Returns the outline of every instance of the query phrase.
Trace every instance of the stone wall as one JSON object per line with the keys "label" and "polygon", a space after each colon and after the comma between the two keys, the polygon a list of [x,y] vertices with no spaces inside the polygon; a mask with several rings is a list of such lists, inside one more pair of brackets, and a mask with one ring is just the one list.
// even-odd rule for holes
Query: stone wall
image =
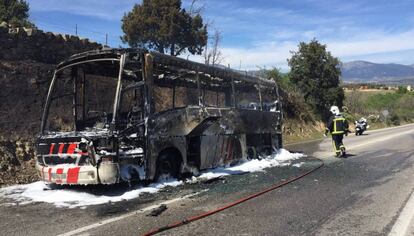
{"label": "stone wall", "polygon": [[5,60],[33,60],[38,62],[55,64],[72,55],[77,53],[101,48],[103,46],[95,42],[94,42],[71,35],[46,32],[33,28],[28,29],[26,28],[9,28],[6,24],[2,23],[0,26],[0,59]]}

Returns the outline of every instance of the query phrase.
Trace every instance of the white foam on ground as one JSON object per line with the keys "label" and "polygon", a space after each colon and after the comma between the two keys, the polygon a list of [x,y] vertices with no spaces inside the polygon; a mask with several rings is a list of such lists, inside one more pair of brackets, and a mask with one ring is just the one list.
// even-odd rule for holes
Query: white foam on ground
{"label": "white foam on ground", "polygon": [[[182,181],[174,180],[170,180],[160,183],[155,183],[148,186],[129,190],[114,196],[110,195],[97,195],[80,190],[74,189],[50,189],[44,182],[40,181],[24,185],[18,185],[7,187],[0,189],[0,197],[16,200],[20,206],[34,202],[54,203],[53,204],[58,207],[67,207],[72,208],[93,205],[97,205],[110,202],[117,202],[136,198],[143,193],[154,193],[167,186],[177,186],[183,183]],[[4,204],[10,204],[9,202]]]}
{"label": "white foam on ground", "polygon": [[167,186],[177,186],[187,182],[195,182],[202,180],[210,179],[233,174],[237,174],[249,172],[265,171],[265,168],[290,165],[292,161],[305,156],[303,154],[295,153],[291,153],[286,150],[282,149],[277,152],[260,160],[253,160],[245,161],[230,167],[221,167],[202,172],[198,177],[194,177],[185,181],[181,181],[170,179],[164,180],[158,183],[154,183],[144,187],[140,186],[117,194],[98,195],[75,189],[50,189],[44,182],[40,181],[29,184],[21,185],[16,185],[0,189],[0,198],[11,200],[14,202],[6,202],[1,205],[11,205],[17,203],[21,205],[37,202],[51,203],[58,207],[67,207],[71,208],[78,207],[83,207],[102,204],[110,202],[116,202],[133,199],[138,197],[143,193],[155,193]]}

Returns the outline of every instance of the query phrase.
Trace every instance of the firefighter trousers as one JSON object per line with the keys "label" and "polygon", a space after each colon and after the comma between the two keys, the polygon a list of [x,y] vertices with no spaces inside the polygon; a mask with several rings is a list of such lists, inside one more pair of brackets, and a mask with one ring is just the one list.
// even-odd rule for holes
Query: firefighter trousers
{"label": "firefighter trousers", "polygon": [[343,144],[343,136],[345,135],[341,134],[332,134],[332,138],[333,148],[337,156],[338,155],[342,152],[341,151],[342,147],[344,150],[345,148]]}

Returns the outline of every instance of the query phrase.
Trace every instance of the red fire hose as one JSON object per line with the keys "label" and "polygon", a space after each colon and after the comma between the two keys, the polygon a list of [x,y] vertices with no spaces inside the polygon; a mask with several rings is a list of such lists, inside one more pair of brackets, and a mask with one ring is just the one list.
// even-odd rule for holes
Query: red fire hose
{"label": "red fire hose", "polygon": [[143,234],[145,236],[153,235],[157,233],[181,226],[189,223],[206,217],[219,212],[237,205],[246,201],[257,197],[263,194],[281,187],[297,180],[315,171],[324,166],[324,162],[318,158],[318,160],[322,161],[320,165],[308,171],[297,176],[292,177],[286,180],[280,182],[270,187],[248,196],[242,198],[218,208],[198,215],[192,216],[181,221],[161,227],[153,229]]}

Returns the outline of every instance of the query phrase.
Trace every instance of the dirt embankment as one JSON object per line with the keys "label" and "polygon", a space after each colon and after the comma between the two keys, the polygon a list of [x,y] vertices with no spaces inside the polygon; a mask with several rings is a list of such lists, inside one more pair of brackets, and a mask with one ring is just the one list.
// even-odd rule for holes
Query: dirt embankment
{"label": "dirt embankment", "polygon": [[6,61],[0,60],[0,83],[2,87],[0,91],[0,97],[1,101],[0,106],[0,186],[8,184],[30,182],[36,179],[36,175],[34,171],[34,144],[35,136],[39,129],[40,125],[40,119],[43,108],[43,105],[49,84],[49,80],[52,76],[54,65],[35,62],[33,61]]}

